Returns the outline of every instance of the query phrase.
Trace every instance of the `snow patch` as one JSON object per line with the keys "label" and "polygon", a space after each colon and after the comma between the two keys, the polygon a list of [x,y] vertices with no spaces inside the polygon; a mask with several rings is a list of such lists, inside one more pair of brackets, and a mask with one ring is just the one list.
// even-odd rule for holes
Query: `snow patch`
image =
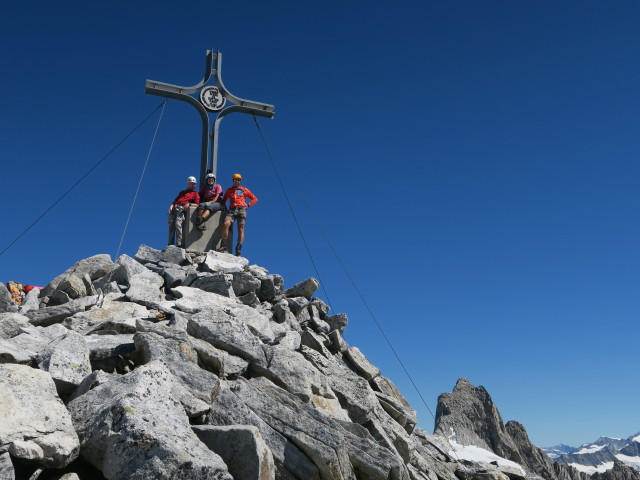
{"label": "snow patch", "polygon": [[617,459],[626,464],[634,465],[640,466],[640,457],[636,456],[629,456],[622,454],[619,453],[614,455]]}
{"label": "snow patch", "polygon": [[606,462],[597,466],[586,466],[581,464],[575,463],[569,463],[569,465],[575,468],[579,471],[591,475],[595,473],[602,473],[613,468],[615,462]]}
{"label": "snow patch", "polygon": [[632,442],[636,442],[640,443],[640,435],[638,435],[631,439]]}
{"label": "snow patch", "polygon": [[573,454],[589,454],[594,453],[603,449],[606,448],[606,445],[592,445],[590,446],[586,446],[572,453]]}
{"label": "snow patch", "polygon": [[503,458],[487,450],[474,446],[466,446],[459,444],[450,438],[449,437],[449,442],[452,448],[448,453],[453,458],[462,459],[478,463],[486,463],[497,462],[498,465],[514,467],[521,472],[524,477],[525,473],[524,469],[518,464],[512,461]]}

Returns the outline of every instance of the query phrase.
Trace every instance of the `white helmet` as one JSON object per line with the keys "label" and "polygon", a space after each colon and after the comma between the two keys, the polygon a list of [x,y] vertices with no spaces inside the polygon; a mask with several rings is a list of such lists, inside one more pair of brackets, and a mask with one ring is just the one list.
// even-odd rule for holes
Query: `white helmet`
{"label": "white helmet", "polygon": [[189,176],[187,179],[187,183],[197,183],[196,178],[193,176]]}
{"label": "white helmet", "polygon": [[212,173],[208,173],[206,176],[206,180],[210,179],[211,178],[215,181],[216,178],[214,174]]}

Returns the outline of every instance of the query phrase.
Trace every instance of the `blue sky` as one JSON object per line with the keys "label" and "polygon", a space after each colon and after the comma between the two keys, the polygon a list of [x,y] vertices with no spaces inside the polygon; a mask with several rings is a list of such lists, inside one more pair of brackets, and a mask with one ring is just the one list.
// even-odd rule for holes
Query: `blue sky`
{"label": "blue sky", "polygon": [[[504,417],[524,424],[536,445],[580,444],[604,435],[626,437],[640,430],[640,383],[636,379],[640,304],[638,195],[640,36],[637,26],[640,3],[633,1],[498,1],[361,2],[171,2],[37,2],[5,5],[0,21],[1,87],[0,125],[1,187],[5,201],[0,251],[161,102],[143,92],[146,79],[191,86],[202,79],[205,51],[211,47],[224,53],[223,80],[236,96],[276,105],[276,118],[260,119],[335,311],[349,313],[348,342],[358,347],[395,382],[418,411],[421,425],[431,432],[433,422],[297,196],[300,189],[434,413],[438,394],[451,390],[459,376],[486,387]],[[0,258],[0,280],[43,285],[81,258],[100,253],[115,255],[158,118],[157,114]],[[284,276],[287,286],[315,274],[251,117],[234,113],[222,122],[218,174],[225,188],[236,170],[261,201],[250,211],[243,253],[252,261]],[[166,209],[189,175],[198,175],[200,120],[193,107],[171,100],[166,108],[122,250],[132,257],[141,243],[162,249],[166,238]]]}

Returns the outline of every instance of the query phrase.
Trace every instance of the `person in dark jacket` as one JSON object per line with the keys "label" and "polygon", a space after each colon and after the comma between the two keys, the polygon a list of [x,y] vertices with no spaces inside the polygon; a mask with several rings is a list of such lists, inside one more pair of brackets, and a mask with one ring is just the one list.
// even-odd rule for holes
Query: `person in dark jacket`
{"label": "person in dark jacket", "polygon": [[187,180],[187,189],[180,191],[176,198],[169,207],[169,216],[168,220],[169,226],[169,234],[168,245],[174,245],[174,236],[176,246],[183,247],[183,234],[182,227],[185,217],[186,210],[190,204],[199,204],[200,200],[199,193],[195,191],[196,177],[190,176]]}

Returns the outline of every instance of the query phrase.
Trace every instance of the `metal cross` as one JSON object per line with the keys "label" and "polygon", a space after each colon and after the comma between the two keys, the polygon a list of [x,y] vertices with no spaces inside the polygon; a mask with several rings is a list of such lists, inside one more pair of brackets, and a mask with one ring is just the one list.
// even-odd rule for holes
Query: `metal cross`
{"label": "metal cross", "polygon": [[[219,124],[226,115],[235,112],[245,113],[262,117],[273,118],[275,107],[271,105],[242,99],[233,95],[227,90],[222,81],[221,74],[222,52],[213,53],[213,50],[207,50],[205,73],[202,81],[191,87],[183,87],[150,80],[146,80],[145,93],[187,102],[196,108],[202,120],[201,160],[200,177],[201,186],[205,184],[206,173],[211,172],[216,175],[217,168],[218,136]],[[218,114],[209,135],[209,112]],[[205,86],[213,74],[216,86]],[[226,101],[234,104],[225,108]],[[212,69],[214,59],[217,65]],[[195,98],[191,94],[198,94]]]}

